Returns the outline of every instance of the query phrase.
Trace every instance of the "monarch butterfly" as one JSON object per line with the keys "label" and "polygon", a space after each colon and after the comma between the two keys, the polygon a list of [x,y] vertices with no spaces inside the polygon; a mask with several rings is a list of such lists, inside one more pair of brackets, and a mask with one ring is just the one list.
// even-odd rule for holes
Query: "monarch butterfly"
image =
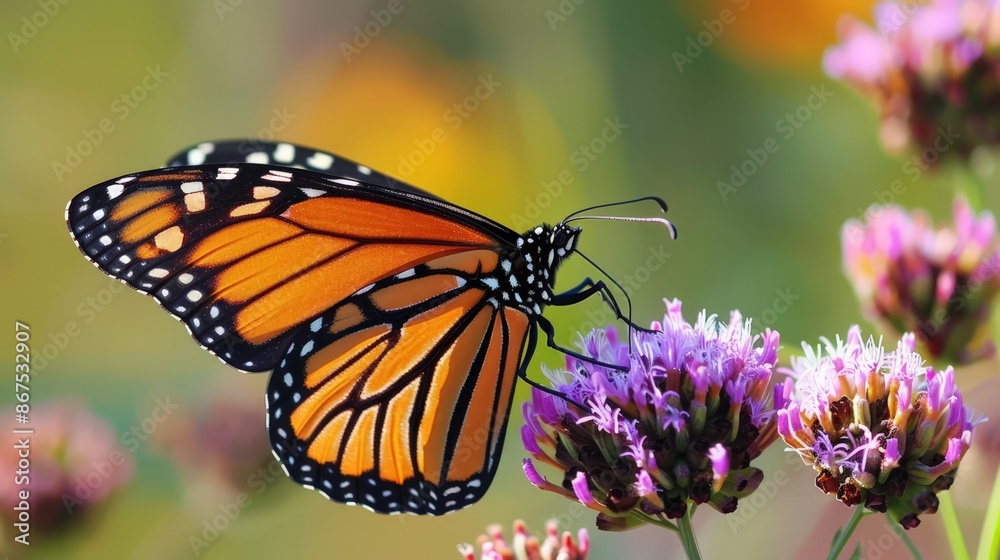
{"label": "monarch butterfly", "polygon": [[362,506],[379,513],[445,514],[480,500],[494,477],[511,406],[515,376],[524,377],[541,328],[551,346],[578,356],[554,343],[552,324],[540,315],[545,305],[569,305],[597,293],[614,303],[606,284],[588,280],[564,294],[553,293],[556,270],[574,252],[581,229],[569,224],[571,216],[554,226],[541,225],[520,235],[502,225],[339,156],[286,143],[228,141],[199,144],[173,157],[165,168],[126,175],[86,189],[70,201],[65,214],[73,240],[84,255],[103,272],[152,297],[186,327],[199,344],[229,365],[251,373],[272,370],[266,394],[268,430],[273,452],[291,479],[335,501]]}

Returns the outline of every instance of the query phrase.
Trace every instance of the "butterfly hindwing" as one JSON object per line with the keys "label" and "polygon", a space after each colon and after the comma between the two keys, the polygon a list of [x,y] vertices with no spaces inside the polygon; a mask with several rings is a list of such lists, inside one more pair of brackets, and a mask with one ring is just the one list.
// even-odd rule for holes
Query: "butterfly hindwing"
{"label": "butterfly hindwing", "polygon": [[313,148],[285,142],[273,142],[254,139],[244,139],[204,142],[188,148],[172,156],[168,161],[167,167],[230,163],[253,163],[304,169],[355,180],[363,183],[420,195],[429,199],[442,200],[432,194],[344,157]]}
{"label": "butterfly hindwing", "polygon": [[382,513],[444,514],[477,502],[493,480],[507,422],[517,368],[529,322],[522,312],[499,306],[465,276],[471,271],[497,265],[486,253],[470,254],[428,262],[405,279],[389,279],[324,314],[298,335],[271,376],[268,387],[269,433],[274,451],[292,479],[340,502],[358,504]]}
{"label": "butterfly hindwing", "polygon": [[229,364],[247,371],[272,370],[299,327],[364,287],[431,259],[472,250],[496,250],[510,238],[509,231],[469,212],[459,213],[443,202],[317,172],[255,164],[215,164],[142,172],[103,183],[81,193],[67,206],[67,220],[75,241],[85,255],[102,271],[151,296],[186,325],[200,344]]}

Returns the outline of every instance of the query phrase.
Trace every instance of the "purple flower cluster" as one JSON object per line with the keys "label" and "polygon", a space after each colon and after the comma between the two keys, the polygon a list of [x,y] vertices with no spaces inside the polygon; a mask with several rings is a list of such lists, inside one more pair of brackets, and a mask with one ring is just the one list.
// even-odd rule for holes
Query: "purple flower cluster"
{"label": "purple flower cluster", "polygon": [[769,385],[777,357],[778,333],[768,330],[762,335],[751,334],[751,324],[734,311],[727,326],[702,312],[693,326],[683,319],[679,300],[667,301],[668,312],[662,323],[653,323],[653,332],[634,332],[630,355],[629,344],[619,341],[613,327],[593,331],[582,340],[582,353],[605,364],[620,366],[620,370],[569,357],[564,370],[546,372],[556,390],[585,409],[536,389],[530,402],[524,404],[523,444],[532,457],[559,470],[561,485],[549,482],[537,472],[531,458],[524,461],[524,471],[534,485],[579,501],[598,512],[598,528],[619,531],[643,523],[686,516],[691,505],[708,504],[725,514],[736,510],[738,499],[751,494],[763,480],[761,471],[749,465],[776,438]]}
{"label": "purple flower cluster", "polygon": [[897,150],[911,144],[924,151],[923,160],[930,165],[946,154],[967,155],[978,145],[1000,143],[997,125],[1000,113],[1000,58],[997,54],[1000,43],[1000,6],[989,0],[930,0],[926,2],[882,2],[875,7],[875,29],[855,19],[843,21],[840,29],[841,43],[828,49],[823,62],[827,74],[850,82],[877,100],[882,114],[881,139],[886,148]]}
{"label": "purple flower cluster", "polygon": [[934,230],[929,217],[918,210],[911,214],[897,206],[873,207],[866,225],[853,220],[845,224],[842,235],[844,266],[866,314],[895,336],[914,331],[922,348],[930,357],[954,363],[968,363],[994,353],[987,321],[992,301],[1000,289],[1000,247],[993,215],[986,210],[977,216],[963,198],[957,198],[954,204],[954,227]]}
{"label": "purple flower cluster", "polygon": [[954,372],[951,367],[941,371],[925,366],[922,358],[915,350],[913,334],[905,334],[894,351],[887,351],[873,339],[863,340],[860,329],[853,325],[844,341],[838,337],[835,343],[825,339],[818,350],[804,344],[805,356],[794,358],[785,383],[774,389],[778,431],[783,440],[817,471],[816,485],[827,494],[834,494],[849,507],[862,504],[871,511],[886,512],[906,529],[917,526],[921,513],[934,513],[939,503],[936,494],[951,487],[957,467],[971,443],[974,420],[954,382]]}

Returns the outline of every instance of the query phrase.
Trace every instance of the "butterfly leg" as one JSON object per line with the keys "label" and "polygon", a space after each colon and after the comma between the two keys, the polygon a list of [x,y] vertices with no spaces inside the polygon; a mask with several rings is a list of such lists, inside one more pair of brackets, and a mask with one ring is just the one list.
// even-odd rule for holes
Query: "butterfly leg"
{"label": "butterfly leg", "polygon": [[587,277],[582,283],[568,291],[554,296],[551,305],[560,306],[572,305],[583,301],[596,294],[600,294],[602,298],[611,308],[615,314],[617,319],[624,321],[629,327],[639,331],[650,333],[655,331],[640,326],[632,322],[630,318],[623,315],[617,302],[609,288],[602,280],[596,282]]}
{"label": "butterfly leg", "polygon": [[527,376],[527,369],[531,357],[536,349],[538,340],[537,327],[533,325],[529,332],[529,336],[525,354],[518,368],[517,375],[531,386],[543,392],[566,401],[586,411],[587,407],[573,400],[563,393],[551,387],[546,386],[534,381]]}
{"label": "butterfly leg", "polygon": [[551,322],[542,316],[536,316],[537,324],[547,336],[547,346],[573,358],[602,367],[622,371],[628,371],[629,367],[620,365],[603,362],[595,358],[590,357],[558,345],[555,340],[555,329]]}

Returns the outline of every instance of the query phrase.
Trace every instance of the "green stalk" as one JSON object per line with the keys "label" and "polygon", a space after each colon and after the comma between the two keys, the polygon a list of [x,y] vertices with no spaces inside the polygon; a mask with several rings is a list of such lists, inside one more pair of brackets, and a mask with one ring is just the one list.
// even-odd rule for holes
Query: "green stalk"
{"label": "green stalk", "polygon": [[939,504],[938,512],[945,526],[947,536],[954,560],[969,560],[970,558],[968,550],[963,537],[954,504],[949,491],[945,491],[938,494]]}
{"label": "green stalk", "polygon": [[984,187],[982,179],[977,173],[966,164],[961,163],[952,164],[953,182],[956,194],[964,196],[972,208],[976,212],[980,212],[985,208],[984,191]]}
{"label": "green stalk", "polygon": [[993,489],[984,520],[977,553],[976,560],[985,560],[994,559],[1000,557],[1000,470],[999,468],[994,481]]}
{"label": "green stalk", "polygon": [[922,556],[919,550],[913,541],[909,537],[906,530],[895,521],[888,516],[885,516],[885,520],[891,528],[903,542],[906,546],[915,560],[922,560]]}
{"label": "green stalk", "polygon": [[689,507],[687,513],[677,521],[678,533],[687,558],[689,560],[701,560],[701,556],[698,544],[691,523],[691,518],[693,507]]}
{"label": "green stalk", "polygon": [[836,560],[843,549],[858,526],[862,518],[866,513],[864,507],[859,504],[854,509],[852,516],[845,527],[837,533],[831,547],[827,560]]}

